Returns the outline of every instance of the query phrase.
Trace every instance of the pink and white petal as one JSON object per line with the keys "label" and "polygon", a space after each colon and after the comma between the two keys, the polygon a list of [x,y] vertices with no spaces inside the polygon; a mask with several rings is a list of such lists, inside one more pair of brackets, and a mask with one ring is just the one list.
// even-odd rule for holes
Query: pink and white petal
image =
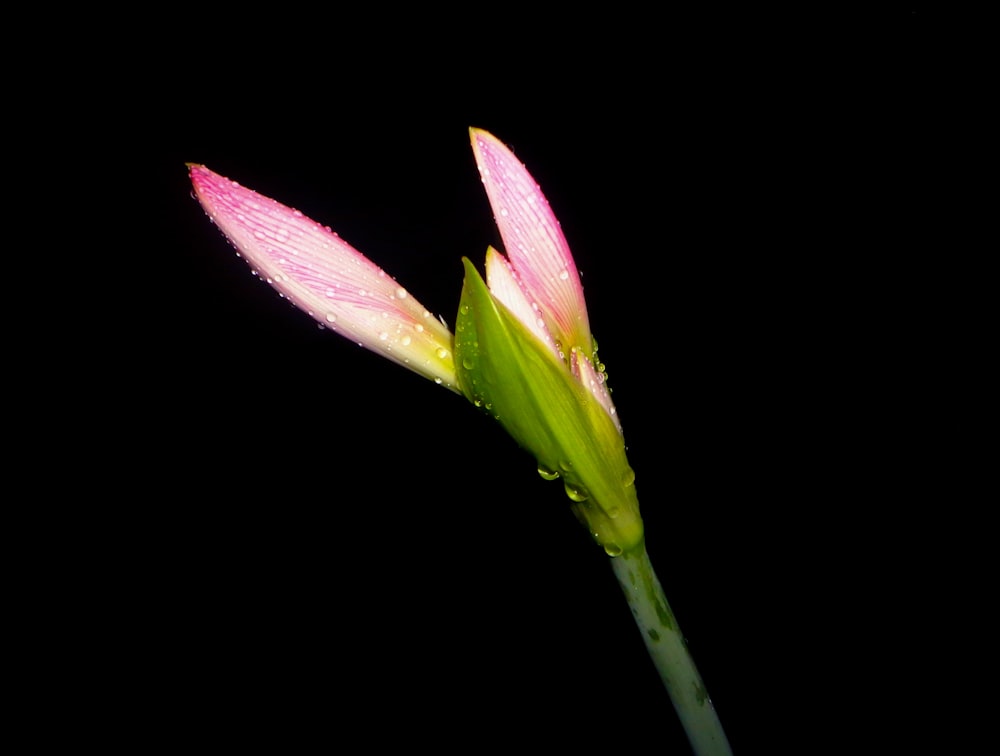
{"label": "pink and white petal", "polygon": [[452,390],[458,392],[452,354],[452,336],[448,329],[391,277],[330,230],[293,209],[242,186],[200,165],[188,166],[196,197],[209,215],[255,272],[284,296],[324,326]]}
{"label": "pink and white petal", "polygon": [[555,338],[565,351],[576,345],[590,352],[592,348],[589,324],[581,281],[569,248],[558,221],[536,182],[509,148],[487,131],[473,128],[470,132],[475,157],[507,255],[529,298],[541,309]]}
{"label": "pink and white petal", "polygon": [[573,373],[581,382],[584,386],[588,388],[608,414],[618,431],[622,433],[621,423],[607,387],[605,374],[596,370],[589,358],[584,355],[581,350],[573,348],[570,354],[570,367]]}
{"label": "pink and white petal", "polygon": [[527,297],[509,261],[491,245],[487,250],[485,267],[487,284],[491,293],[513,313],[518,320],[549,348],[559,361],[565,361],[565,357],[557,348],[545,322],[535,305]]}

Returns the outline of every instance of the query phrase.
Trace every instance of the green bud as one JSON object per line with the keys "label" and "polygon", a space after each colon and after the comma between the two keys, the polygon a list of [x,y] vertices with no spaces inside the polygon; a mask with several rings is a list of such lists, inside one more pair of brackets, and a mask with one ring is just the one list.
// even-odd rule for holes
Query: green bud
{"label": "green bud", "polygon": [[561,476],[575,513],[610,556],[629,551],[642,542],[643,529],[634,482],[634,475],[626,456],[623,438],[602,405],[568,368],[493,295],[472,263],[463,257],[466,272],[456,325],[455,358],[459,388],[468,399],[494,416],[518,444],[535,456],[546,477]]}

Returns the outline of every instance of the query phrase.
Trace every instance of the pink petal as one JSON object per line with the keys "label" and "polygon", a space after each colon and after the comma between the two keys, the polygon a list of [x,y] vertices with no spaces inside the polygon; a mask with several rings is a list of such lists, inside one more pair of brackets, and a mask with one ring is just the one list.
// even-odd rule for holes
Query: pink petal
{"label": "pink petal", "polygon": [[572,256],[559,224],[536,182],[508,148],[488,131],[472,128],[470,132],[475,158],[509,259],[532,303],[538,306],[560,348],[567,352],[573,347],[582,348],[588,356],[593,349],[582,285]]}
{"label": "pink petal", "polygon": [[588,357],[582,354],[581,350],[573,349],[570,355],[570,366],[573,373],[591,392],[608,414],[615,425],[619,433],[622,433],[622,427],[607,386],[605,374],[596,370]]}
{"label": "pink petal", "polygon": [[491,246],[487,249],[486,264],[486,280],[491,293],[498,299],[540,340],[547,346],[560,361],[565,361],[565,355],[558,350],[543,318],[527,296],[508,260]]}
{"label": "pink petal", "polygon": [[189,165],[196,196],[209,215],[260,277],[324,326],[452,390],[458,392],[452,354],[452,336],[448,329],[391,277],[331,231],[299,212],[244,187],[200,165]]}

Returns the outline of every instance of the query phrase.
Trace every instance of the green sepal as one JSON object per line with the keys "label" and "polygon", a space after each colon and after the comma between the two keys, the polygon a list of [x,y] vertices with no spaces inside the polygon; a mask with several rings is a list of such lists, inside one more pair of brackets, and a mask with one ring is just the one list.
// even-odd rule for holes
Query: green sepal
{"label": "green sepal", "polygon": [[634,475],[626,456],[623,438],[604,408],[587,388],[573,376],[567,364],[560,360],[493,295],[472,263],[464,257],[465,275],[455,333],[455,359],[459,388],[468,399],[495,417],[519,445],[535,456],[543,477],[561,477],[576,514],[610,555],[632,550],[642,541],[643,530],[634,483]]}

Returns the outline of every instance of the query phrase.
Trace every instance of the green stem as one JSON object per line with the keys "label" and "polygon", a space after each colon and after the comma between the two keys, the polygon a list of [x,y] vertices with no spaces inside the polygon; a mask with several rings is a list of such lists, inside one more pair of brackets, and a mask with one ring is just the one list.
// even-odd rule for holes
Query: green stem
{"label": "green stem", "polygon": [[614,572],[624,592],[653,662],[669,694],[696,756],[731,756],[732,752],[721,724],[698,671],[688,651],[676,620],[650,562],[644,542],[635,548],[611,559]]}

